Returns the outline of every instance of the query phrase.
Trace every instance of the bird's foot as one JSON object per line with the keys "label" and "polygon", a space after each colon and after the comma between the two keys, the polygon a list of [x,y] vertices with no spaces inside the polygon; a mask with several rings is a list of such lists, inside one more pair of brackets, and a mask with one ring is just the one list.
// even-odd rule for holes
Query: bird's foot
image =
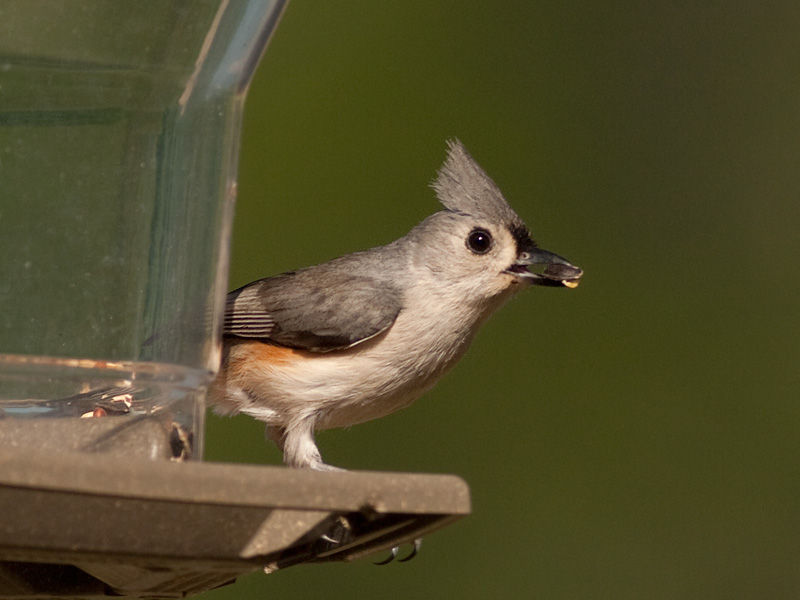
{"label": "bird's foot", "polygon": [[390,554],[385,560],[373,563],[376,565],[386,565],[396,560],[399,562],[406,562],[416,557],[420,550],[422,543],[422,538],[418,538],[413,541],[413,546],[411,552],[403,558],[398,558],[400,546],[395,546],[390,550]]}
{"label": "bird's foot", "polygon": [[317,471],[336,472],[343,472],[347,470],[342,468],[331,465],[318,461],[320,462],[313,462],[308,465],[307,464],[307,468]]}

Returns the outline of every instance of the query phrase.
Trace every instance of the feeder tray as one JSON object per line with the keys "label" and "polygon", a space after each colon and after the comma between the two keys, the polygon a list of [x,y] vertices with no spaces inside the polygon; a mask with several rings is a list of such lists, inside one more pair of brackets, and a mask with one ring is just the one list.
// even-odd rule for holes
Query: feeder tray
{"label": "feeder tray", "polygon": [[368,472],[317,472],[278,467],[195,462],[178,462],[79,452],[47,453],[5,446],[0,457],[0,598],[97,598],[107,596],[141,598],[176,598],[232,583],[239,575],[262,569],[269,573],[300,563],[351,560],[417,539],[470,513],[469,487],[457,476]]}

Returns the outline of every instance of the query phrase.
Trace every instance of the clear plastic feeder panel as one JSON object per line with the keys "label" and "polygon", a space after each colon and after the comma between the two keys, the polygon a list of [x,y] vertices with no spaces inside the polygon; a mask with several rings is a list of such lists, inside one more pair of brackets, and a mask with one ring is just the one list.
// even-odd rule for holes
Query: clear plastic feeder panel
{"label": "clear plastic feeder panel", "polygon": [[218,324],[227,284],[227,252],[234,196],[241,109],[249,80],[284,5],[278,0],[69,1],[21,0],[0,3],[0,178],[4,184],[0,206],[0,438],[4,445],[178,458],[201,457],[205,391],[219,360]]}

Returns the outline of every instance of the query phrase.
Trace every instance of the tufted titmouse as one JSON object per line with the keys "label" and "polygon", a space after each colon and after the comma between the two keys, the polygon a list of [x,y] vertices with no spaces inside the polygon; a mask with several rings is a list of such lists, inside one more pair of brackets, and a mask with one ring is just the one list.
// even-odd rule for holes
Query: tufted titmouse
{"label": "tufted titmouse", "polygon": [[[559,256],[538,248],[521,218],[510,208],[500,191],[458,140],[450,141],[447,157],[432,186],[445,209],[426,218],[406,235],[390,244],[336,258],[329,262],[255,281],[230,293],[225,306],[223,364],[210,390],[210,399],[219,414],[243,413],[265,422],[267,435],[282,449],[286,465],[327,471],[314,440],[314,431],[347,426],[381,417],[406,407],[426,391],[463,355],[480,325],[513,294],[532,285],[576,287],[583,271]],[[544,264],[544,270],[536,274],[527,267]]]}

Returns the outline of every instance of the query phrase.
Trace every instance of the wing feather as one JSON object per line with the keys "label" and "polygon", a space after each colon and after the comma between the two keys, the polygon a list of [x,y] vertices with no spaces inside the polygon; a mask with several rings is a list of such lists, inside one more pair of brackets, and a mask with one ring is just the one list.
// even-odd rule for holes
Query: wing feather
{"label": "wing feather", "polygon": [[323,352],[350,347],[381,333],[392,325],[401,309],[402,293],[389,282],[369,276],[332,272],[317,268],[286,273],[254,282],[228,294],[225,313],[224,335],[260,339],[295,348]]}

